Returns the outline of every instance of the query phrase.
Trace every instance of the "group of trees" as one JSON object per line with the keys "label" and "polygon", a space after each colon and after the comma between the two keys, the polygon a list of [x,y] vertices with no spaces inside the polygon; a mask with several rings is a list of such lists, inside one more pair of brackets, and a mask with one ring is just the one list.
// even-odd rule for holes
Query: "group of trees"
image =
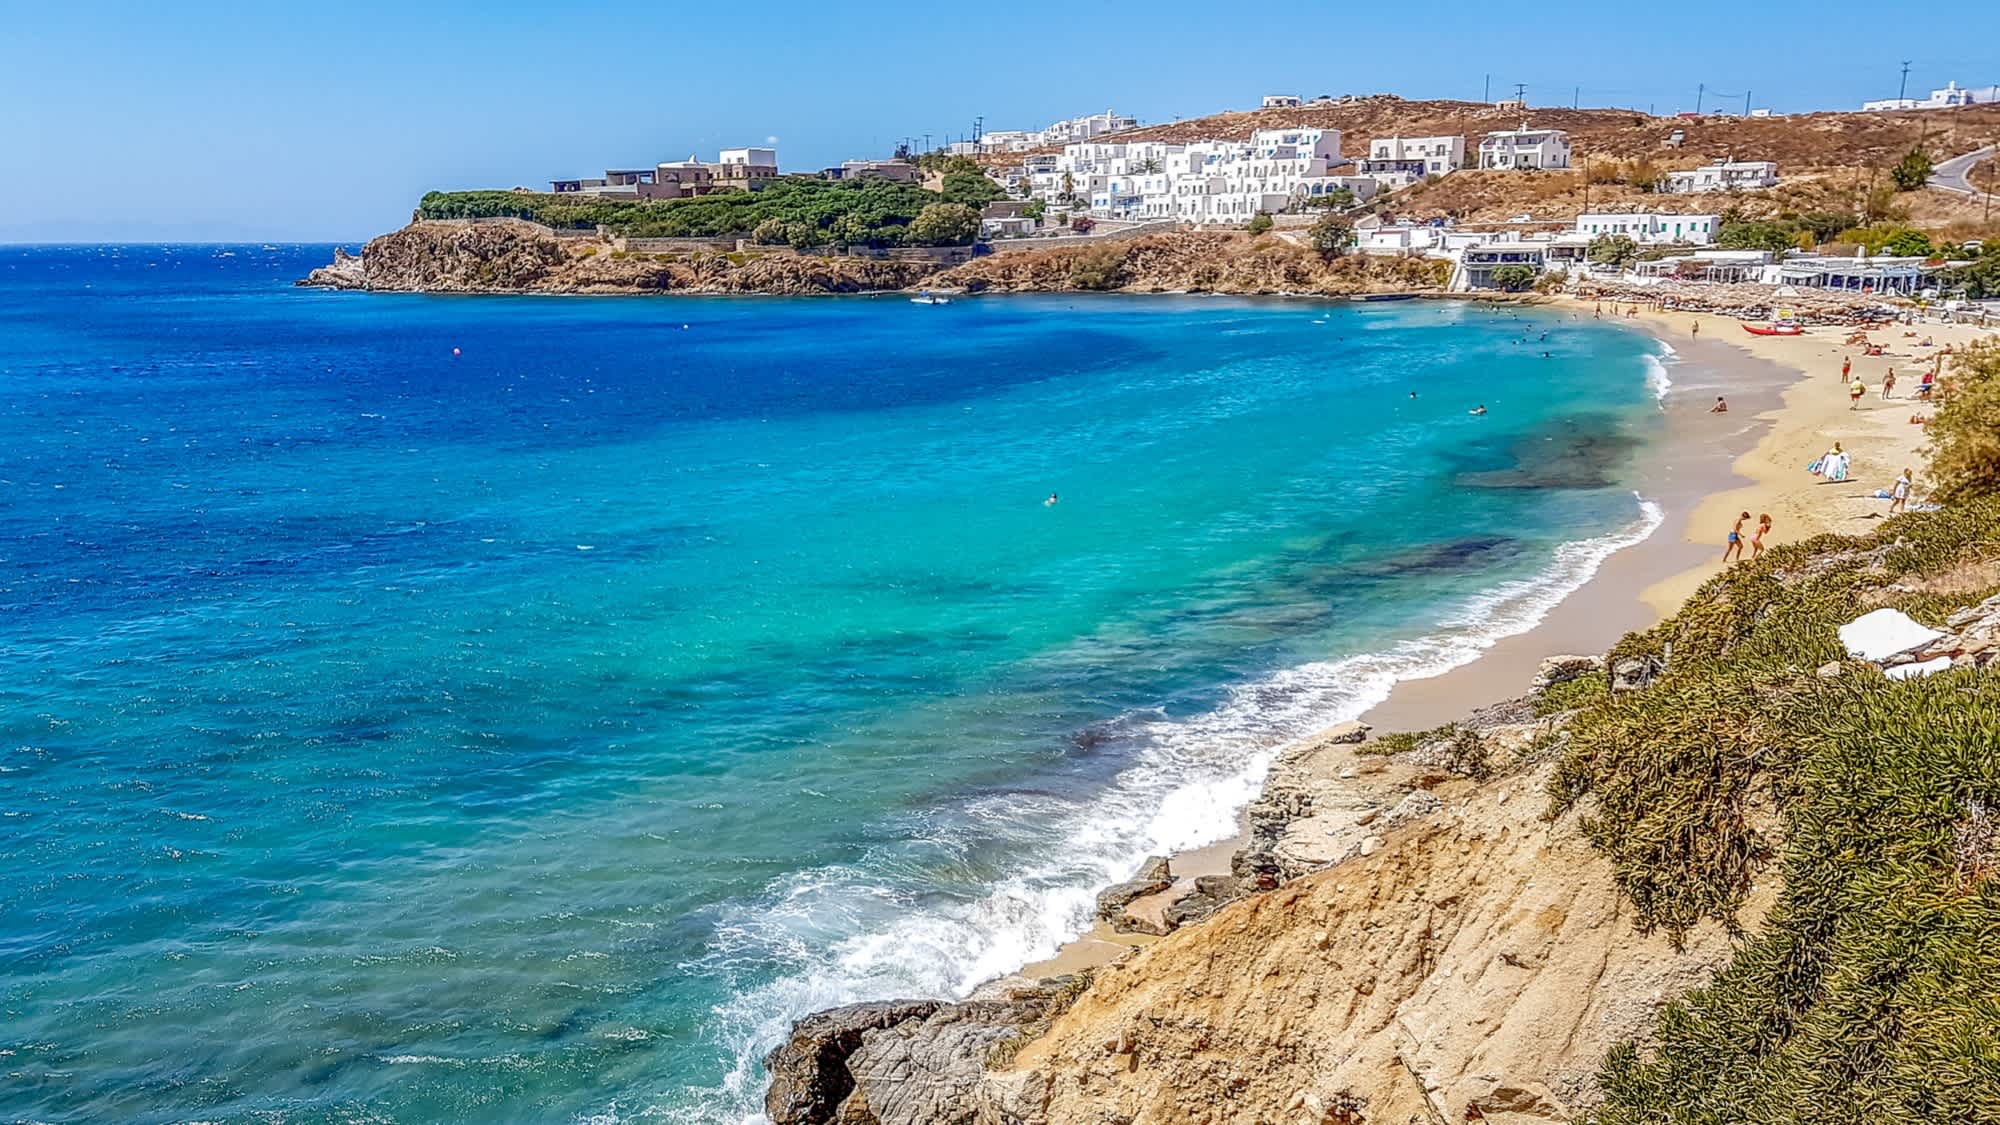
{"label": "group of trees", "polygon": [[1724,249],[1749,249],[1778,251],[1794,249],[1807,249],[1832,240],[1841,232],[1855,227],[1858,217],[1851,213],[1817,212],[1786,216],[1769,220],[1754,220],[1743,217],[1739,211],[1731,210],[1721,217],[1715,240],[1717,246]]}
{"label": "group of trees", "polygon": [[750,236],[760,242],[806,248],[831,246],[963,245],[976,239],[979,207],[1001,195],[1000,189],[982,174],[955,167],[944,173],[943,192],[877,178],[830,182],[808,177],[783,177],[756,191],[727,191],[699,197],[668,200],[622,200],[554,194],[497,191],[428,193],[417,211],[422,218],[518,217],[558,228],[602,226],[629,237],[695,237]]}

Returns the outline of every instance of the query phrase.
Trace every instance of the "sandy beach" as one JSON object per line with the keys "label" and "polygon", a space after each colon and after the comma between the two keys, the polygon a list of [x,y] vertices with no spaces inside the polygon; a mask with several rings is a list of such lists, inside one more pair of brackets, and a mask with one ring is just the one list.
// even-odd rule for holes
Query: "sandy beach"
{"label": "sandy beach", "polygon": [[[1931,412],[1913,391],[1938,352],[1996,335],[1990,329],[1932,323],[1884,328],[1868,335],[1885,353],[1873,358],[1844,343],[1849,329],[1816,327],[1797,337],[1750,336],[1732,316],[1643,311],[1622,320],[1671,346],[1677,359],[1668,367],[1672,385],[1661,403],[1668,431],[1646,451],[1644,498],[1662,506],[1663,524],[1648,539],[1607,558],[1594,576],[1530,630],[1501,640],[1474,661],[1435,677],[1403,681],[1361,719],[1381,731],[1429,729],[1479,707],[1526,693],[1541,661],[1550,655],[1601,653],[1626,633],[1655,624],[1721,568],[1724,539],[1738,512],[1773,515],[1769,546],[1830,532],[1857,532],[1886,515],[1889,501],[1874,496],[1904,468],[1921,469],[1925,434],[1910,418]],[[1102,921],[1049,959],[1023,968],[1022,975],[1042,979],[1110,962],[1157,937],[1116,933]],[[1231,854],[1246,841],[1239,837],[1171,858],[1177,886],[1155,898],[1171,902],[1199,875],[1228,873]],[[1828,484],[1804,469],[1837,439],[1853,457],[1848,481]],[[1870,390],[1852,411],[1841,364],[1847,357]],[[1593,302],[1566,299],[1555,306],[1581,318],[1592,316]],[[1880,398],[1881,378],[1893,367],[1899,379],[1892,399]],[[1727,413],[1710,413],[1718,395],[1728,400]],[[1919,472],[1915,497],[1928,493]]]}

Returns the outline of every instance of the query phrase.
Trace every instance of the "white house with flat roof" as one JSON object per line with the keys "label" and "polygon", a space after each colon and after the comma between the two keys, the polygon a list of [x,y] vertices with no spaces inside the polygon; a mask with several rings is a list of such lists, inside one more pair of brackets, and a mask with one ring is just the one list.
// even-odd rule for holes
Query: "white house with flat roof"
{"label": "white house with flat roof", "polygon": [[1566,131],[1558,129],[1532,129],[1525,124],[1519,129],[1490,131],[1479,143],[1478,152],[1480,169],[1566,169],[1570,166],[1571,148]]}
{"label": "white house with flat roof", "polygon": [[1655,213],[1586,213],[1575,219],[1574,232],[1593,238],[1608,235],[1623,235],[1642,245],[1681,244],[1703,246],[1713,244],[1721,217],[1712,214],[1694,215]]}
{"label": "white house with flat roof", "polygon": [[1946,87],[1932,90],[1928,98],[1921,99],[1905,98],[1872,100],[1864,102],[1862,108],[1863,112],[1878,112],[1900,110],[1951,108],[2000,101],[2000,85],[1969,89],[1960,87],[1953,80],[1948,82]]}
{"label": "white house with flat roof", "polygon": [[1463,168],[1465,159],[1465,138],[1461,136],[1435,136],[1407,138],[1396,136],[1388,138],[1377,138],[1371,141],[1366,159],[1367,163],[1396,162],[1420,165],[1420,174],[1441,175]]}
{"label": "white house with flat roof", "polygon": [[1762,190],[1778,184],[1777,166],[1774,162],[1718,160],[1695,169],[1668,172],[1661,181],[1661,190],[1669,194],[1685,194],[1741,190]]}
{"label": "white house with flat roof", "polygon": [[1302,99],[1296,95],[1264,95],[1261,102],[1261,108],[1290,108],[1302,106]]}

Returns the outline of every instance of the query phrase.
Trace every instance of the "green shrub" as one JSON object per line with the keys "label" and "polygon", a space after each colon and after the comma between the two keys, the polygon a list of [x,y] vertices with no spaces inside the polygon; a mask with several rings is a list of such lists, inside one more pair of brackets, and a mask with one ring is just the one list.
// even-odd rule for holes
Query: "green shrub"
{"label": "green shrub", "polygon": [[1271,230],[1275,224],[1271,214],[1260,211],[1249,220],[1247,227],[1249,233],[1254,236],[1263,234]]}
{"label": "green shrub", "polygon": [[1622,1045],[1605,1062],[1598,1125],[2000,1121],[2000,898],[2000,674],[1961,671],[1900,683],[1853,662],[1828,679],[1813,670],[1843,658],[1834,631],[1868,605],[1888,602],[1931,622],[1993,590],[1947,595],[1910,592],[1909,581],[2000,556],[2000,497],[1970,495],[1941,511],[1897,516],[1863,538],[1828,536],[1779,548],[1717,576],[1662,625],[1622,640],[1609,657],[1664,660],[1665,670],[1648,688],[1612,695],[1564,685],[1560,701],[1583,703],[1566,728],[1551,789],[1551,815],[1580,809],[1584,834],[1608,858],[1642,928],[1661,927],[1677,940],[1704,918],[1732,927],[1753,877],[1775,855],[1784,878],[1774,909],[1713,982],[1665,1009],[1650,1046]]}
{"label": "green shrub", "polygon": [[1945,499],[2000,493],[2000,343],[1988,341],[1967,348],[1952,359],[1950,374],[1939,394],[1939,404],[1926,429],[1932,445],[1931,472],[1936,480],[1936,494]]}

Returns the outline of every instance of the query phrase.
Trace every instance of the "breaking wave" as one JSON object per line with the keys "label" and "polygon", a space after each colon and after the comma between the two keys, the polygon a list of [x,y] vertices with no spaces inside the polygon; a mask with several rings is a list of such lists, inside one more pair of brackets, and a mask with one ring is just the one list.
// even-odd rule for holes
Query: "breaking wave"
{"label": "breaking wave", "polygon": [[[718,1088],[686,1091],[694,1108],[663,1111],[671,1121],[762,1123],[762,1057],[807,1012],[863,1000],[918,996],[961,998],[982,982],[1047,957],[1090,926],[1096,891],[1131,874],[1146,856],[1214,844],[1234,834],[1238,812],[1255,797],[1274,758],[1284,746],[1379,705],[1399,681],[1433,677],[1469,663],[1500,640],[1527,631],[1593,576],[1607,557],[1650,536],[1664,520],[1659,505],[1637,497],[1637,519],[1610,535],[1561,545],[1541,572],[1462,598],[1429,633],[1377,651],[1292,667],[1231,689],[1222,703],[1202,714],[1175,720],[1155,711],[1124,715],[1107,732],[1125,763],[1101,789],[1085,794],[1022,788],[976,795],[956,807],[914,815],[930,861],[919,872],[903,854],[802,871],[775,882],[759,900],[726,909],[702,969],[729,976],[732,966],[786,965],[776,980],[760,976],[714,1012],[713,1032],[735,1063]],[[1006,862],[980,866],[979,855],[1005,857]]]}

